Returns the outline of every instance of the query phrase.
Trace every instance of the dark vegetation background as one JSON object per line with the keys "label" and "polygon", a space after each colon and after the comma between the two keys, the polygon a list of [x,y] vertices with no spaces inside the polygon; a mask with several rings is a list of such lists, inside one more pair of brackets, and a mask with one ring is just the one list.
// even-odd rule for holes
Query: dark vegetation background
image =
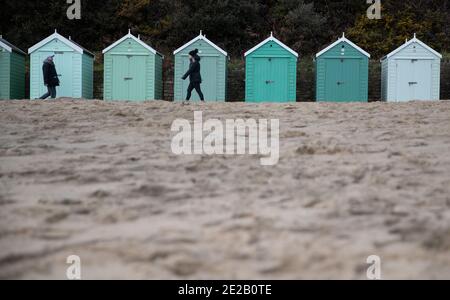
{"label": "dark vegetation background", "polygon": [[265,38],[273,31],[276,36],[300,54],[298,82],[298,101],[314,100],[314,54],[338,38],[345,30],[347,37],[372,54],[369,99],[378,100],[380,95],[379,59],[400,45],[416,31],[419,38],[443,54],[441,99],[450,99],[450,64],[449,60],[450,28],[450,0],[424,0],[406,1],[382,0],[382,20],[370,20],[365,16],[368,5],[365,0],[332,1],[281,0],[82,0],[82,20],[68,20],[66,14],[68,5],[65,0],[39,0],[19,1],[5,0],[0,9],[0,33],[9,41],[25,50],[49,35],[57,28],[60,33],[71,38],[86,48],[96,53],[95,80],[95,98],[102,98],[102,50],[127,33],[129,27],[135,35],[141,34],[141,38],[166,56],[164,72],[165,84],[165,100],[171,100],[172,90],[172,51],[199,34],[200,29],[214,42],[230,54],[228,89],[228,100],[242,100],[244,96],[244,64],[243,53]]}

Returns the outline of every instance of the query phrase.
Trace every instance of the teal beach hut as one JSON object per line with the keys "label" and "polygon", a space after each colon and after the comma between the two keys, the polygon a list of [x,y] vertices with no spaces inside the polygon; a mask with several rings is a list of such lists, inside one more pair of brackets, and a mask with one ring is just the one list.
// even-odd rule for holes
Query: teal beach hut
{"label": "teal beach hut", "polygon": [[246,83],[245,92],[246,102],[296,102],[296,83],[298,54],[280,41],[271,34],[269,38],[266,39],[245,53],[246,65]]}
{"label": "teal beach hut", "polygon": [[440,100],[440,67],[442,55],[421,41],[414,34],[414,38],[406,42],[401,46],[386,56],[381,59],[382,74],[381,78],[382,92],[382,100],[392,102],[399,102],[415,100]]}
{"label": "teal beach hut", "polygon": [[57,89],[57,97],[64,97],[93,99],[93,74],[94,54],[88,51],[73,41],[70,37],[66,38],[56,32],[29,49],[30,59],[30,98],[34,99],[38,98],[47,91],[43,81],[42,66],[44,60],[49,56],[54,55],[55,66],[60,80],[60,85]]}
{"label": "teal beach hut", "polygon": [[141,40],[139,36],[134,36],[130,32],[107,48],[103,50],[104,58],[104,100],[123,100],[138,101],[162,99],[163,89],[162,67],[164,56]]}
{"label": "teal beach hut", "polygon": [[370,54],[365,51],[349,40],[344,35],[339,39],[316,55],[316,100],[319,102],[329,101],[330,102],[368,102],[368,84],[369,62]]}
{"label": "teal beach hut", "polygon": [[[175,64],[174,67],[174,101],[185,100],[189,83],[189,79],[183,80],[182,77],[189,68],[189,63],[188,53],[193,50],[198,49],[198,54],[200,58],[202,82],[201,88],[205,97],[205,101],[222,102],[226,100],[226,93],[227,61],[228,53],[209,40],[201,31],[199,35],[181,47],[174,51]],[[191,100],[197,101],[200,100],[196,92],[194,90]]]}
{"label": "teal beach hut", "polygon": [[0,35],[0,100],[13,99],[25,99],[25,65],[26,53],[10,43]]}

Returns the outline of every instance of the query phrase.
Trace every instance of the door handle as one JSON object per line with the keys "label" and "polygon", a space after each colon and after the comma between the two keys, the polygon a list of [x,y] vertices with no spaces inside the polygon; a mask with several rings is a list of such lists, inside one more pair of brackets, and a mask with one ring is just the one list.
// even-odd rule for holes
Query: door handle
{"label": "door handle", "polygon": [[418,84],[418,82],[409,82],[409,85],[413,85]]}
{"label": "door handle", "polygon": [[267,79],[266,84],[275,83],[275,81],[272,81],[268,80]]}
{"label": "door handle", "polygon": [[129,77],[125,77],[124,80],[132,80],[134,78]]}
{"label": "door handle", "polygon": [[337,84],[338,85],[344,84],[345,82],[338,81]]}

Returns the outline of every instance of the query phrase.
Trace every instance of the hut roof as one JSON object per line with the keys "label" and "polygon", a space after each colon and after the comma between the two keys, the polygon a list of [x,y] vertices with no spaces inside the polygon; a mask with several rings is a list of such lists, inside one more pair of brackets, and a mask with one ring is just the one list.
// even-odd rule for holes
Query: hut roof
{"label": "hut roof", "polygon": [[54,39],[58,39],[60,41],[73,49],[78,52],[82,54],[84,53],[90,55],[90,56],[94,56],[95,55],[91,52],[87,50],[72,40],[64,37],[55,31],[55,33],[36,44],[30,48],[29,47],[28,53],[30,54],[32,53]]}
{"label": "hut roof", "polygon": [[293,50],[279,40],[273,36],[273,33],[271,33],[271,35],[266,39],[251,49],[247,51],[244,55],[245,56],[247,56],[258,49],[265,44],[270,41],[272,41],[276,43],[289,52],[295,56],[298,57],[298,53]]}
{"label": "hut roof", "polygon": [[0,35],[0,46],[5,49],[9,52],[16,52],[23,55],[26,55],[26,53],[19,48],[10,43],[6,40]]}
{"label": "hut roof", "polygon": [[199,40],[203,40],[225,56],[228,56],[227,52],[222,49],[216,45],[208,39],[207,39],[205,35],[204,36],[201,30],[199,35],[200,36],[198,36],[187,43],[173,52],[174,56],[175,55],[194,43]]}
{"label": "hut roof", "polygon": [[361,48],[345,37],[345,33],[343,33],[342,37],[315,55],[318,57],[322,55],[337,45],[342,42],[345,42],[349,44],[358,51],[369,58],[372,56],[367,52],[365,51]]}
{"label": "hut roof", "polygon": [[108,47],[103,50],[103,54],[107,53],[109,51],[121,43],[125,40],[129,38],[133,39],[135,41],[151,52],[151,53],[159,55],[162,57],[164,57],[163,55],[147,44],[138,37],[136,37],[132,34],[131,33],[130,29],[128,33],[128,34],[124,36],[120,39]]}
{"label": "hut roof", "polygon": [[387,59],[393,56],[399,52],[413,43],[417,43],[419,44],[429,51],[435,55],[440,58],[442,58],[442,55],[427,45],[423,42],[419,40],[416,36],[416,34],[415,33],[413,39],[410,40],[405,42],[404,44],[393,51],[384,57],[383,56],[382,60]]}

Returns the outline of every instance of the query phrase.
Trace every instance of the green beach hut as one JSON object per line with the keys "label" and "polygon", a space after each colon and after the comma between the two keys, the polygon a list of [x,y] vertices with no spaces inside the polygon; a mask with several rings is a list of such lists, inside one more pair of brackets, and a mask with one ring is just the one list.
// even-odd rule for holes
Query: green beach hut
{"label": "green beach hut", "polygon": [[47,89],[43,82],[42,65],[44,60],[49,56],[54,55],[54,61],[58,74],[60,85],[57,89],[57,97],[64,97],[93,99],[93,76],[94,54],[74,42],[70,37],[66,38],[61,35],[55,30],[55,33],[40,42],[29,49],[30,59],[30,99],[38,99],[42,94],[46,93]]}
{"label": "green beach hut", "polygon": [[272,32],[270,37],[260,43],[245,53],[246,65],[246,86],[245,90],[246,98],[246,102],[296,102],[296,83],[298,54],[273,36]]}
{"label": "green beach hut", "polygon": [[[222,49],[208,39],[201,31],[199,35],[181,47],[174,51],[175,64],[174,67],[174,101],[185,100],[189,83],[189,79],[183,80],[181,78],[189,68],[189,63],[188,53],[193,50],[198,49],[200,58],[202,82],[201,88],[205,97],[205,101],[222,102],[226,100],[226,93],[227,61],[228,53]],[[200,100],[196,92],[194,90],[191,100],[197,101]]]}
{"label": "green beach hut", "polygon": [[0,100],[13,99],[25,99],[25,65],[26,53],[10,43],[0,35]]}
{"label": "green beach hut", "polygon": [[104,58],[104,100],[121,100],[138,101],[162,99],[163,95],[163,80],[162,75],[163,55],[158,52],[140,39],[140,36],[136,37],[130,32],[107,48],[103,50]]}
{"label": "green beach hut", "polygon": [[316,54],[316,100],[319,102],[368,102],[368,82],[369,62],[370,54],[365,51],[349,40],[343,35],[341,38],[323,50]]}

